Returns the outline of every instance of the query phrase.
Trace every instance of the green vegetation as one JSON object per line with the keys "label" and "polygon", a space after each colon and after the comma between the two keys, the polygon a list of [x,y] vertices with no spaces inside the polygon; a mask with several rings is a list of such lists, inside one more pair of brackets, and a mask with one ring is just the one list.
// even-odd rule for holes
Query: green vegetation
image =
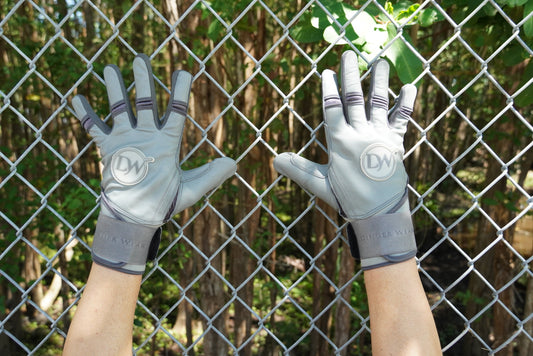
{"label": "green vegetation", "polygon": [[[105,64],[117,63],[133,96],[131,63],[137,51],[150,55],[157,81],[159,113],[165,112],[171,73],[178,68],[190,71],[195,77],[183,145],[182,167],[188,170],[222,154],[238,159],[238,176],[165,225],[159,259],[147,268],[135,317],[134,342],[140,354],[171,354],[226,355],[277,355],[291,348],[291,355],[330,355],[343,346],[341,355],[370,355],[368,313],[362,275],[350,255],[337,213],[273,171],[272,160],[276,152],[292,151],[318,162],[325,162],[319,75],[324,68],[338,69],[341,52],[351,48],[361,53],[359,67],[364,73],[379,55],[391,62],[391,103],[403,83],[415,83],[420,93],[406,139],[406,164],[412,189],[410,196],[420,247],[421,265],[438,284],[425,280],[428,292],[438,293],[458,281],[445,295],[466,318],[476,318],[476,333],[495,348],[514,334],[516,325],[496,304],[482,311],[494,298],[492,291],[475,273],[461,276],[471,266],[465,255],[475,259],[474,266],[522,321],[529,313],[531,273],[503,242],[478,255],[497,238],[500,227],[509,245],[518,222],[510,223],[523,212],[524,191],[533,189],[526,175],[532,166],[533,68],[533,15],[533,0],[496,0],[501,9],[473,0],[424,2],[404,1],[221,1],[188,1],[158,0],[150,2],[92,1],[21,2],[9,0],[0,3],[0,282],[0,349],[11,355],[27,354],[58,355],[90,266],[90,245],[98,212],[99,154],[75,117],[69,101],[75,93],[85,95],[97,113],[111,124],[102,73]],[[462,318],[450,318],[444,302],[434,309],[444,347],[454,341],[453,354],[480,355],[482,348],[467,335],[455,341],[465,327]],[[524,353],[531,341],[519,339],[506,350]],[[495,327],[505,321],[509,328]]]}

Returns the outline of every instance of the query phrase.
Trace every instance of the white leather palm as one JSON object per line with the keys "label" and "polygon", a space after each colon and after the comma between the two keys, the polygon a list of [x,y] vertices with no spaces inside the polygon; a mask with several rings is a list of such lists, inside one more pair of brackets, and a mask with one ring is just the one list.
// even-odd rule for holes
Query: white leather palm
{"label": "white leather palm", "polygon": [[98,118],[83,96],[76,96],[73,100],[73,105],[79,118],[100,149],[103,166],[102,188],[105,195],[103,210],[105,214],[113,217],[117,214],[126,220],[148,226],[158,227],[175,214],[192,205],[206,193],[216,187],[235,172],[236,166],[232,159],[222,158],[190,171],[182,171],[179,165],[179,155],[190,91],[192,76],[184,71],[176,71],[173,76],[171,98],[166,112],[162,119],[158,117],[153,77],[148,57],[140,55],[135,58],[133,65],[136,87],[137,118],[134,116],[119,70],[116,66],[107,66],[103,71],[113,118],[113,127],[110,128]]}
{"label": "white leather palm", "polygon": [[136,96],[136,117],[133,112],[119,69],[113,65],[105,66],[104,75],[114,125],[110,127],[98,118],[84,97],[76,96],[72,102],[78,118],[99,147],[103,162],[101,203],[102,208],[93,245],[93,258],[97,263],[129,273],[143,273],[149,249],[157,249],[157,229],[175,214],[192,205],[206,193],[219,185],[236,171],[236,163],[230,158],[220,158],[202,166],[185,172],[179,166],[179,154],[184,125],[186,119],[192,76],[184,71],[178,71],[173,74],[170,102],[164,116],[160,119],[158,114],[153,76],[148,56],[138,55],[133,62]]}
{"label": "white leather palm", "polygon": [[[329,159],[328,164],[317,164],[292,153],[283,153],[277,156],[274,162],[276,170],[292,179],[305,189],[319,197],[338,210],[355,227],[378,215],[400,211],[409,214],[406,190],[408,179],[403,163],[403,139],[416,95],[416,88],[412,85],[406,85],[402,88],[395,106],[389,116],[388,90],[389,64],[384,60],[379,60],[373,65],[369,96],[366,109],[359,75],[357,55],[350,51],[343,53],[341,63],[341,85],[342,95],[339,94],[335,73],[326,69],[322,74],[322,87],[325,128]],[[363,243],[359,238],[359,248]],[[362,255],[362,259],[371,257]],[[383,218],[379,223],[384,224]]]}

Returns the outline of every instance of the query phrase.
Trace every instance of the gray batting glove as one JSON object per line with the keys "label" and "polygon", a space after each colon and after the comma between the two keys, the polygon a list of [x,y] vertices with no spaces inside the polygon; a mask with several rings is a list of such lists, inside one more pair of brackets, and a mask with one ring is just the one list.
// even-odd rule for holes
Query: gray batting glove
{"label": "gray batting glove", "polygon": [[192,76],[184,71],[177,71],[173,74],[171,96],[165,115],[160,119],[157,112],[154,81],[149,59],[146,55],[138,55],[133,62],[136,92],[136,117],[133,112],[119,69],[113,65],[106,66],[104,74],[113,122],[112,128],[99,119],[83,96],[74,97],[72,102],[78,118],[87,132],[93,137],[100,150],[103,166],[101,189],[101,212],[98,219],[92,250],[93,261],[109,268],[131,274],[143,274],[147,260],[156,258],[160,235],[160,226],[174,215],[195,203],[207,192],[215,188],[236,172],[236,163],[230,158],[220,158],[198,168],[183,172],[179,165],[179,153],[189,99]]}
{"label": "gray batting glove", "polygon": [[403,87],[394,107],[389,116],[388,89],[389,66],[387,61],[380,59],[373,65],[370,89],[366,110],[359,74],[357,56],[352,50],[343,54],[341,62],[341,80],[342,98],[339,94],[334,72],[326,69],[322,75],[323,106],[329,161],[327,165],[316,164],[293,153],[281,153],[274,161],[275,169],[296,182],[302,187],[320,198],[339,211],[342,216],[349,221],[348,235],[352,255],[360,260],[364,270],[401,262],[414,257],[416,253],[416,245],[407,196],[408,177],[403,164],[403,139],[416,97],[416,87],[408,84]]}

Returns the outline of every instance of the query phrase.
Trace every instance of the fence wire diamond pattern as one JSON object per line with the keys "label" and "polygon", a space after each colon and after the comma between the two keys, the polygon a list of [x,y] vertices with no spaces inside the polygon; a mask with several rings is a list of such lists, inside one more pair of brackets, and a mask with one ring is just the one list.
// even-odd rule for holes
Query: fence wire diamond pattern
{"label": "fence wire diamond pattern", "polygon": [[[445,354],[528,354],[533,351],[532,198],[533,182],[528,172],[532,165],[533,1],[421,1],[416,3],[375,1],[340,2],[335,0],[283,2],[275,1],[137,1],[127,7],[118,2],[59,0],[52,3],[20,0],[0,4],[0,70],[4,79],[0,86],[0,243],[0,347],[8,354],[55,354],[60,350],[88,274],[90,244],[99,205],[99,173],[97,149],[76,122],[70,100],[77,92],[88,96],[105,121],[109,120],[101,69],[111,60],[122,68],[129,92],[134,92],[128,70],[132,58],[141,51],[149,55],[154,64],[157,90],[168,95],[171,70],[189,69],[195,78],[181,165],[192,168],[204,160],[228,155],[240,164],[235,178],[168,223],[158,258],[145,272],[135,318],[134,345],[139,354],[343,355],[368,354],[370,326],[364,294],[362,274],[349,255],[343,224],[335,212],[272,171],[272,160],[276,153],[291,150],[315,159],[324,158],[319,86],[320,70],[337,67],[339,54],[348,47],[359,53],[363,71],[380,56],[387,58],[402,82],[419,85],[419,98],[406,141],[406,165],[410,175],[410,201],[417,227],[420,271],[438,326]],[[393,100],[401,83],[395,78],[390,93]]]}

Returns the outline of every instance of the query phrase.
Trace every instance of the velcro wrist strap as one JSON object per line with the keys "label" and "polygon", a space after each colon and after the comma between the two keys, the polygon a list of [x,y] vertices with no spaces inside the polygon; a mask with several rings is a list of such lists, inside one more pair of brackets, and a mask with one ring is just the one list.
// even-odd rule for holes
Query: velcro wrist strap
{"label": "velcro wrist strap", "polygon": [[350,221],[355,233],[356,237],[363,270],[365,270],[404,261],[413,257],[416,255],[416,243],[414,234],[414,230],[410,214],[405,212],[399,212],[397,213],[377,215],[366,219],[356,220]]}
{"label": "velcro wrist strap", "polygon": [[150,250],[151,258],[155,257],[153,251],[157,246],[151,246],[154,238],[158,241],[160,229],[114,219],[103,214],[100,214],[98,219],[92,247],[92,254],[94,262],[112,269],[131,274],[143,274]]}

